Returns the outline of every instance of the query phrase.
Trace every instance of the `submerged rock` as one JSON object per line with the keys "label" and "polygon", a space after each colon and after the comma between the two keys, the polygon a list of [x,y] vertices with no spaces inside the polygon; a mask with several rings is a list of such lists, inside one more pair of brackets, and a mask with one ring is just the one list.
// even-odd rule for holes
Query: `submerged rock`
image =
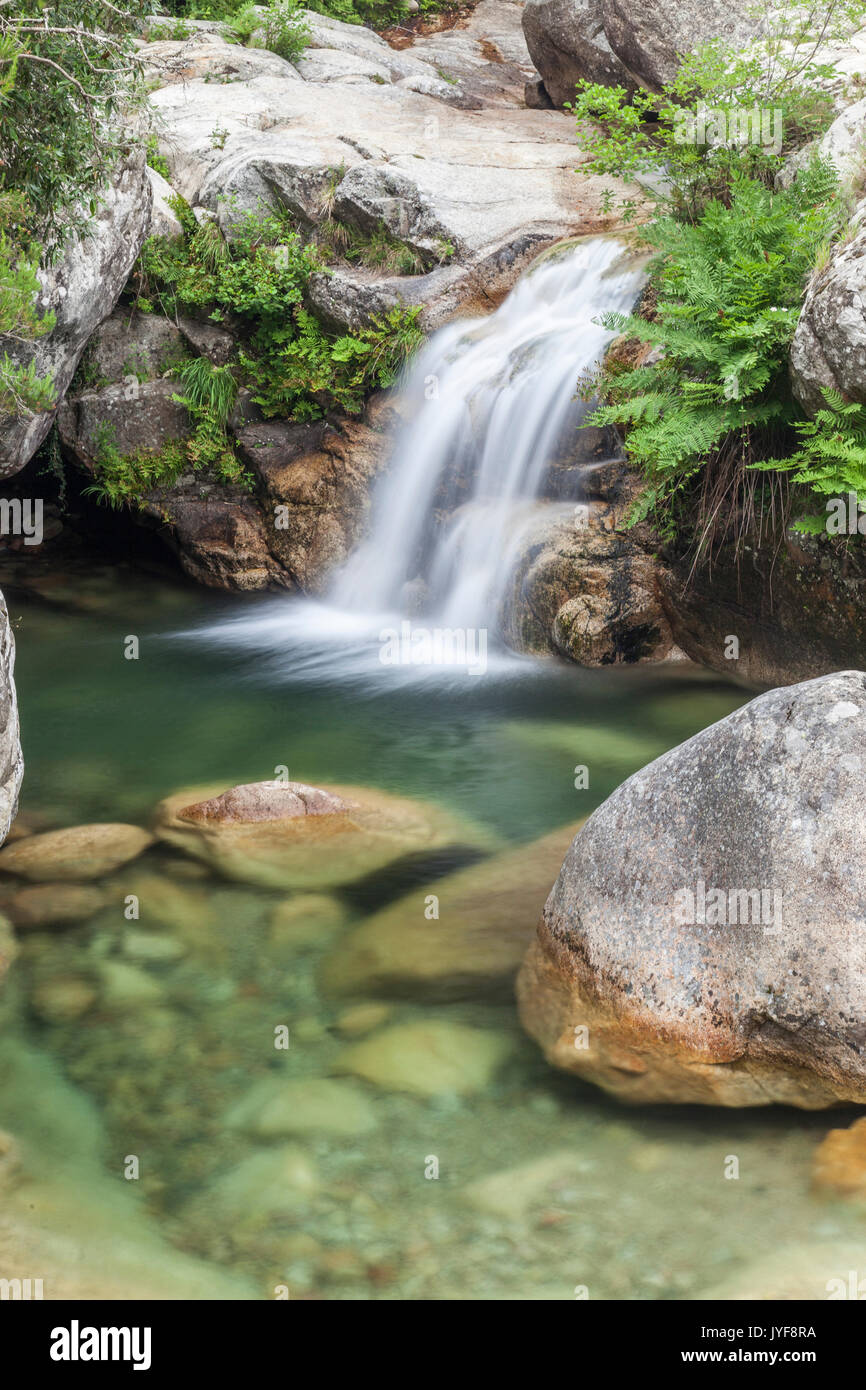
{"label": "submerged rock", "polygon": [[0,915],[0,982],[19,952],[11,924],[6,917]]}
{"label": "submerged rock", "polygon": [[101,888],[84,884],[78,885],[68,883],[41,883],[19,889],[5,906],[17,929],[39,929],[45,927],[61,927],[85,921],[94,916],[105,904],[105,895]]}
{"label": "submerged rock", "polygon": [[489,1175],[472,1183],[464,1190],[463,1197],[467,1204],[479,1211],[511,1221],[520,1220],[535,1206],[560,1200],[563,1189],[578,1192],[585,1181],[586,1160],[572,1149],[563,1149]]}
{"label": "submerged rock", "polygon": [[[261,1294],[244,1276],[192,1256],[170,1244],[136,1192],[140,1184],[122,1179],[122,1151],[108,1137],[94,1102],[64,1079],[56,1061],[8,1037],[0,1040],[0,1108],[6,1125],[14,1137],[18,1168],[4,1192],[0,1217],[0,1273],[41,1278],[45,1300],[250,1299]],[[142,1156],[145,1171],[152,1159]]]}
{"label": "submerged rock", "polygon": [[355,1075],[387,1091],[407,1092],[422,1096],[445,1094],[472,1094],[485,1090],[513,1048],[512,1040],[502,1034],[436,1019],[428,1019],[390,1027],[347,1049],[340,1055],[336,1070]]}
{"label": "submerged rock", "polygon": [[[340,941],[324,963],[323,984],[331,994],[367,993],[416,997],[477,997],[479,992],[511,991],[512,983],[553,878],[576,829],[572,826],[556,830],[540,840],[503,853],[415,891],[378,912]],[[431,918],[431,890],[435,898],[436,917]]]}
{"label": "submerged rock", "polygon": [[321,1133],[339,1136],[351,1136],[369,1132],[377,1126],[377,1118],[373,1104],[360,1088],[350,1082],[327,1078],[288,1080],[282,1077],[268,1077],[231,1109],[226,1120],[229,1127],[239,1129],[262,1138]]}
{"label": "submerged rock", "polygon": [[744,1269],[697,1295],[698,1300],[725,1301],[791,1301],[862,1300],[866,1291],[862,1273],[866,1266],[866,1241],[827,1241],[788,1245],[760,1257]]}
{"label": "submerged rock", "polygon": [[63,879],[79,881],[97,878],[112,872],[142,854],[154,841],[153,835],[136,826],[119,823],[93,823],[29,836],[6,846],[0,853],[0,872],[11,873],[35,882],[46,882]]}
{"label": "submerged rock", "polygon": [[427,853],[455,844],[485,844],[484,833],[438,807],[368,788],[350,787],[315,788],[299,783],[271,781],[232,788],[215,796],[196,789],[181,791],[161,802],[156,814],[156,836],[209,863],[228,878],[269,887],[311,889],[354,882],[405,856]]}
{"label": "submerged rock", "polygon": [[46,979],[34,988],[30,1001],[33,1011],[47,1023],[63,1023],[73,1021],[88,1012],[97,1001],[97,990],[90,980],[75,976]]}
{"label": "submerged rock", "polygon": [[572,844],[517,982],[522,1021],[553,1064],[595,1082],[622,1100],[692,1102],[738,1106],[784,1103],[810,1108],[866,1099],[866,930],[866,828],[863,791],[866,772],[866,674],[845,672],[764,694],[632,776],[592,815]]}
{"label": "submerged rock", "polygon": [[855,1121],[848,1129],[835,1129],[830,1131],[817,1150],[813,1166],[813,1185],[816,1190],[833,1195],[866,1199],[866,1118]]}
{"label": "submerged rock", "polygon": [[309,1198],[319,1190],[320,1182],[313,1160],[305,1151],[293,1144],[254,1153],[218,1177],[191,1206],[193,1213],[198,1207],[212,1221],[215,1208],[223,1221],[227,1218],[241,1226],[256,1226],[271,1218],[294,1215],[308,1204]]}

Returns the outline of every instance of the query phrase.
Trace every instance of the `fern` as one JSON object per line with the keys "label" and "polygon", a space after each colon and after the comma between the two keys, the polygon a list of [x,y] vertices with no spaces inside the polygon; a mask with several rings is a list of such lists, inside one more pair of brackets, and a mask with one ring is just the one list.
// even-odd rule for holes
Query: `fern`
{"label": "fern", "polygon": [[605,370],[598,385],[604,403],[592,413],[589,424],[625,426],[629,452],[650,483],[652,500],[630,518],[670,509],[674,495],[684,489],[707,464],[721,457],[736,461],[740,472],[772,452],[770,441],[791,431],[802,415],[791,393],[787,367],[788,348],[796,326],[802,291],[817,248],[835,231],[838,213],[834,202],[812,206],[810,182],[785,194],[774,194],[758,181],[738,175],[733,181],[730,202],[711,201],[695,224],[666,217],[649,226],[644,236],[657,253],[650,269],[658,297],[654,316],[605,314],[600,320],[609,330],[655,347],[659,361],[626,371]]}

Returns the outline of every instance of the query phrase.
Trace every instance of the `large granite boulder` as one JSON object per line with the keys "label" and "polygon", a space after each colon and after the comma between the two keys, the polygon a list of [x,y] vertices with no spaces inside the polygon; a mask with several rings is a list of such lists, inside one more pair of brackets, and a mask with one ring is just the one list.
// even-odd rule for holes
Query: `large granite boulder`
{"label": "large granite boulder", "polygon": [[667,0],[528,0],[524,10],[523,26],[530,55],[553,102],[558,106],[573,98],[575,84],[580,78],[607,85],[659,89],[675,77],[683,57],[704,43],[717,39],[741,48],[757,33],[759,26],[751,0],[688,0],[676,5]]}
{"label": "large granite boulder", "polygon": [[538,934],[521,971],[518,988],[522,1021],[553,1063],[630,1102],[692,1102],[742,1107],[778,1102],[816,1109],[843,1101],[866,1101],[866,673],[849,671],[770,691],[631,776],[593,815],[575,839],[544,910]]}
{"label": "large granite boulder", "polygon": [[614,52],[605,34],[601,0],[527,0],[523,13],[523,29],[531,58],[542,78],[546,91],[555,105],[560,106],[574,100],[576,84],[580,80],[630,87],[636,86],[634,77]]}
{"label": "large granite boulder", "polygon": [[866,403],[866,225],[862,222],[866,203],[858,209],[860,225],[854,236],[833,248],[826,264],[814,274],[808,287],[790,351],[790,372],[795,395],[810,414],[825,406],[825,390],[834,389],[851,401]]}
{"label": "large granite boulder", "polygon": [[607,40],[614,53],[641,82],[651,88],[660,88],[675,77],[682,58],[704,44],[718,39],[735,47],[744,47],[758,32],[760,23],[753,0],[678,0],[601,0],[601,8]]}

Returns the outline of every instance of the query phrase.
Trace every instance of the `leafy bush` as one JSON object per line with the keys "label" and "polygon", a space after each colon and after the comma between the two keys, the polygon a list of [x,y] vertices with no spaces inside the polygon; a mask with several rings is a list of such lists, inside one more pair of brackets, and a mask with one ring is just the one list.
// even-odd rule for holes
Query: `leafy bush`
{"label": "leafy bush", "polygon": [[[815,422],[807,421],[791,390],[788,357],[807,279],[847,227],[851,195],[830,165],[814,159],[785,193],[774,193],[776,175],[789,154],[823,132],[834,116],[828,81],[839,74],[819,61],[821,43],[849,32],[866,16],[864,0],[812,0],[775,12],[763,38],[743,54],[712,42],[693,53],[661,94],[580,84],[572,109],[580,120],[579,139],[590,155],[589,172],[649,177],[657,198],[655,218],[640,233],[656,254],[650,276],[657,303],[641,316],[604,315],[605,325],[656,350],[635,367],[617,350],[586,394],[599,390],[603,403],[589,423],[623,426],[629,453],[649,483],[629,518],[632,524],[650,514],[665,537],[693,544],[699,560],[720,540],[733,538],[737,547],[778,537],[796,505],[814,506],[815,492],[838,487],[857,491],[865,417],[832,399]],[[743,117],[756,109],[774,122],[745,124]],[[803,529],[818,529],[814,517],[796,522]]]}
{"label": "leafy bush", "polygon": [[578,119],[578,139],[590,158],[583,168],[590,172],[623,176],[654,175],[656,193],[661,201],[670,201],[678,215],[697,218],[708,201],[726,196],[734,178],[743,175],[763,180],[769,187],[788,155],[825,130],[835,116],[830,84],[838,75],[832,65],[819,61],[821,46],[833,38],[843,38],[866,20],[865,0],[795,0],[783,10],[764,2],[764,36],[742,53],[719,40],[706,43],[685,57],[675,79],[658,94],[579,81],[575,100],[569,107]]}
{"label": "leafy bush", "polygon": [[136,23],[149,7],[146,0],[126,0],[118,6],[105,0],[54,0],[49,9],[41,0],[16,0],[12,8],[0,6],[0,191],[14,192],[26,201],[29,231],[38,238],[56,241],[72,228],[82,228],[96,210],[99,192],[114,166],[135,141],[131,108],[142,100],[144,92],[133,42]]}
{"label": "leafy bush", "polygon": [[144,495],[154,489],[172,486],[189,465],[185,447],[181,441],[170,442],[158,453],[143,451],[131,456],[122,455],[117,447],[113,430],[109,425],[103,424],[98,428],[95,439],[94,482],[84,490],[84,495],[91,495],[100,503],[115,509],[142,501]]}
{"label": "leafy bush", "polygon": [[225,240],[214,222],[198,225],[187,216],[182,243],[153,239],[144,247],[138,272],[139,308],[161,307],[170,317],[178,312],[205,315],[215,322],[229,316],[243,328],[247,346],[240,356],[242,379],[265,414],[314,420],[335,407],[354,414],[371,390],[389,385],[422,338],[416,322],[419,310],[395,310],[354,335],[332,335],[303,304],[311,273],[323,268],[315,247],[305,245],[286,217],[276,213],[246,213],[235,219],[230,242]]}
{"label": "leafy bush", "polygon": [[300,56],[306,47],[310,37],[310,30],[302,14],[299,0],[272,0],[264,9],[250,1],[237,10],[228,22],[229,33],[246,44],[254,34],[259,34],[261,46],[290,61]]}

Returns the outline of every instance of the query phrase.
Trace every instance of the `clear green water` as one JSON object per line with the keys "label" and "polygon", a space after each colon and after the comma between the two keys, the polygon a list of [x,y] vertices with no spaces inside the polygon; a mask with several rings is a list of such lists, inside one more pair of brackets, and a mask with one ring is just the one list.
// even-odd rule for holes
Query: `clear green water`
{"label": "clear green water", "polygon": [[[113,900],[82,926],[27,933],[7,991],[7,1046],[35,1047],[55,1061],[62,1080],[97,1106],[100,1171],[120,1189],[125,1155],[141,1158],[135,1197],[151,1226],[176,1248],[238,1278],[251,1296],[269,1298],[284,1284],[293,1298],[570,1299],[579,1283],[595,1298],[690,1298],[790,1240],[836,1238],[851,1218],[809,1195],[809,1162],[828,1118],[781,1111],[629,1110],[547,1067],[517,1025],[512,1004],[491,990],[448,1004],[415,996],[389,1000],[386,1026],[432,1018],[494,1032],[509,1042],[510,1058],[480,1094],[421,1097],[353,1082],[375,1109],[375,1129],[357,1134],[312,1133],[268,1141],[232,1129],[225,1117],[256,1082],[273,1075],[324,1079],[347,1044],[337,1025],[349,1002],[327,998],[320,986],[320,964],[341,938],[276,945],[268,923],[285,895],[224,881],[159,846],[133,867],[174,887],[180,907],[155,925],[160,938],[178,942],[172,958],[135,963],[156,985],[156,997],[113,1013],[95,1005],[73,1020],[49,1021],[35,1004],[46,981],[87,979],[100,961],[125,958],[123,915]],[[364,784],[439,803],[488,828],[506,844],[526,842],[587,813],[632,771],[742,703],[744,692],[692,671],[626,669],[586,672],[550,663],[460,686],[368,690],[327,680],[296,680],[246,652],[217,651],[169,634],[257,610],[253,601],[228,601],[118,573],[110,586],[95,582],[67,609],[11,599],[27,773],[21,811],[36,829],[103,819],[148,822],[157,799],[187,784],[265,780],[283,763],[300,780]],[[0,1122],[28,1141],[27,1071],[8,1061],[0,1067]],[[396,889],[385,874],[344,904],[349,932]],[[267,1187],[262,1172],[289,1142],[297,1189],[286,1202]],[[477,1183],[508,1171],[504,1201],[478,1199]],[[283,1021],[292,1028],[292,1048],[275,1058],[272,1028]],[[123,660],[123,640],[131,632],[141,638],[140,660]],[[590,770],[589,791],[573,788],[577,763]],[[525,1167],[555,1156],[543,1180]],[[740,1178],[725,1180],[725,1162],[739,1158]],[[424,1177],[432,1154],[439,1160],[439,1179]]]}

